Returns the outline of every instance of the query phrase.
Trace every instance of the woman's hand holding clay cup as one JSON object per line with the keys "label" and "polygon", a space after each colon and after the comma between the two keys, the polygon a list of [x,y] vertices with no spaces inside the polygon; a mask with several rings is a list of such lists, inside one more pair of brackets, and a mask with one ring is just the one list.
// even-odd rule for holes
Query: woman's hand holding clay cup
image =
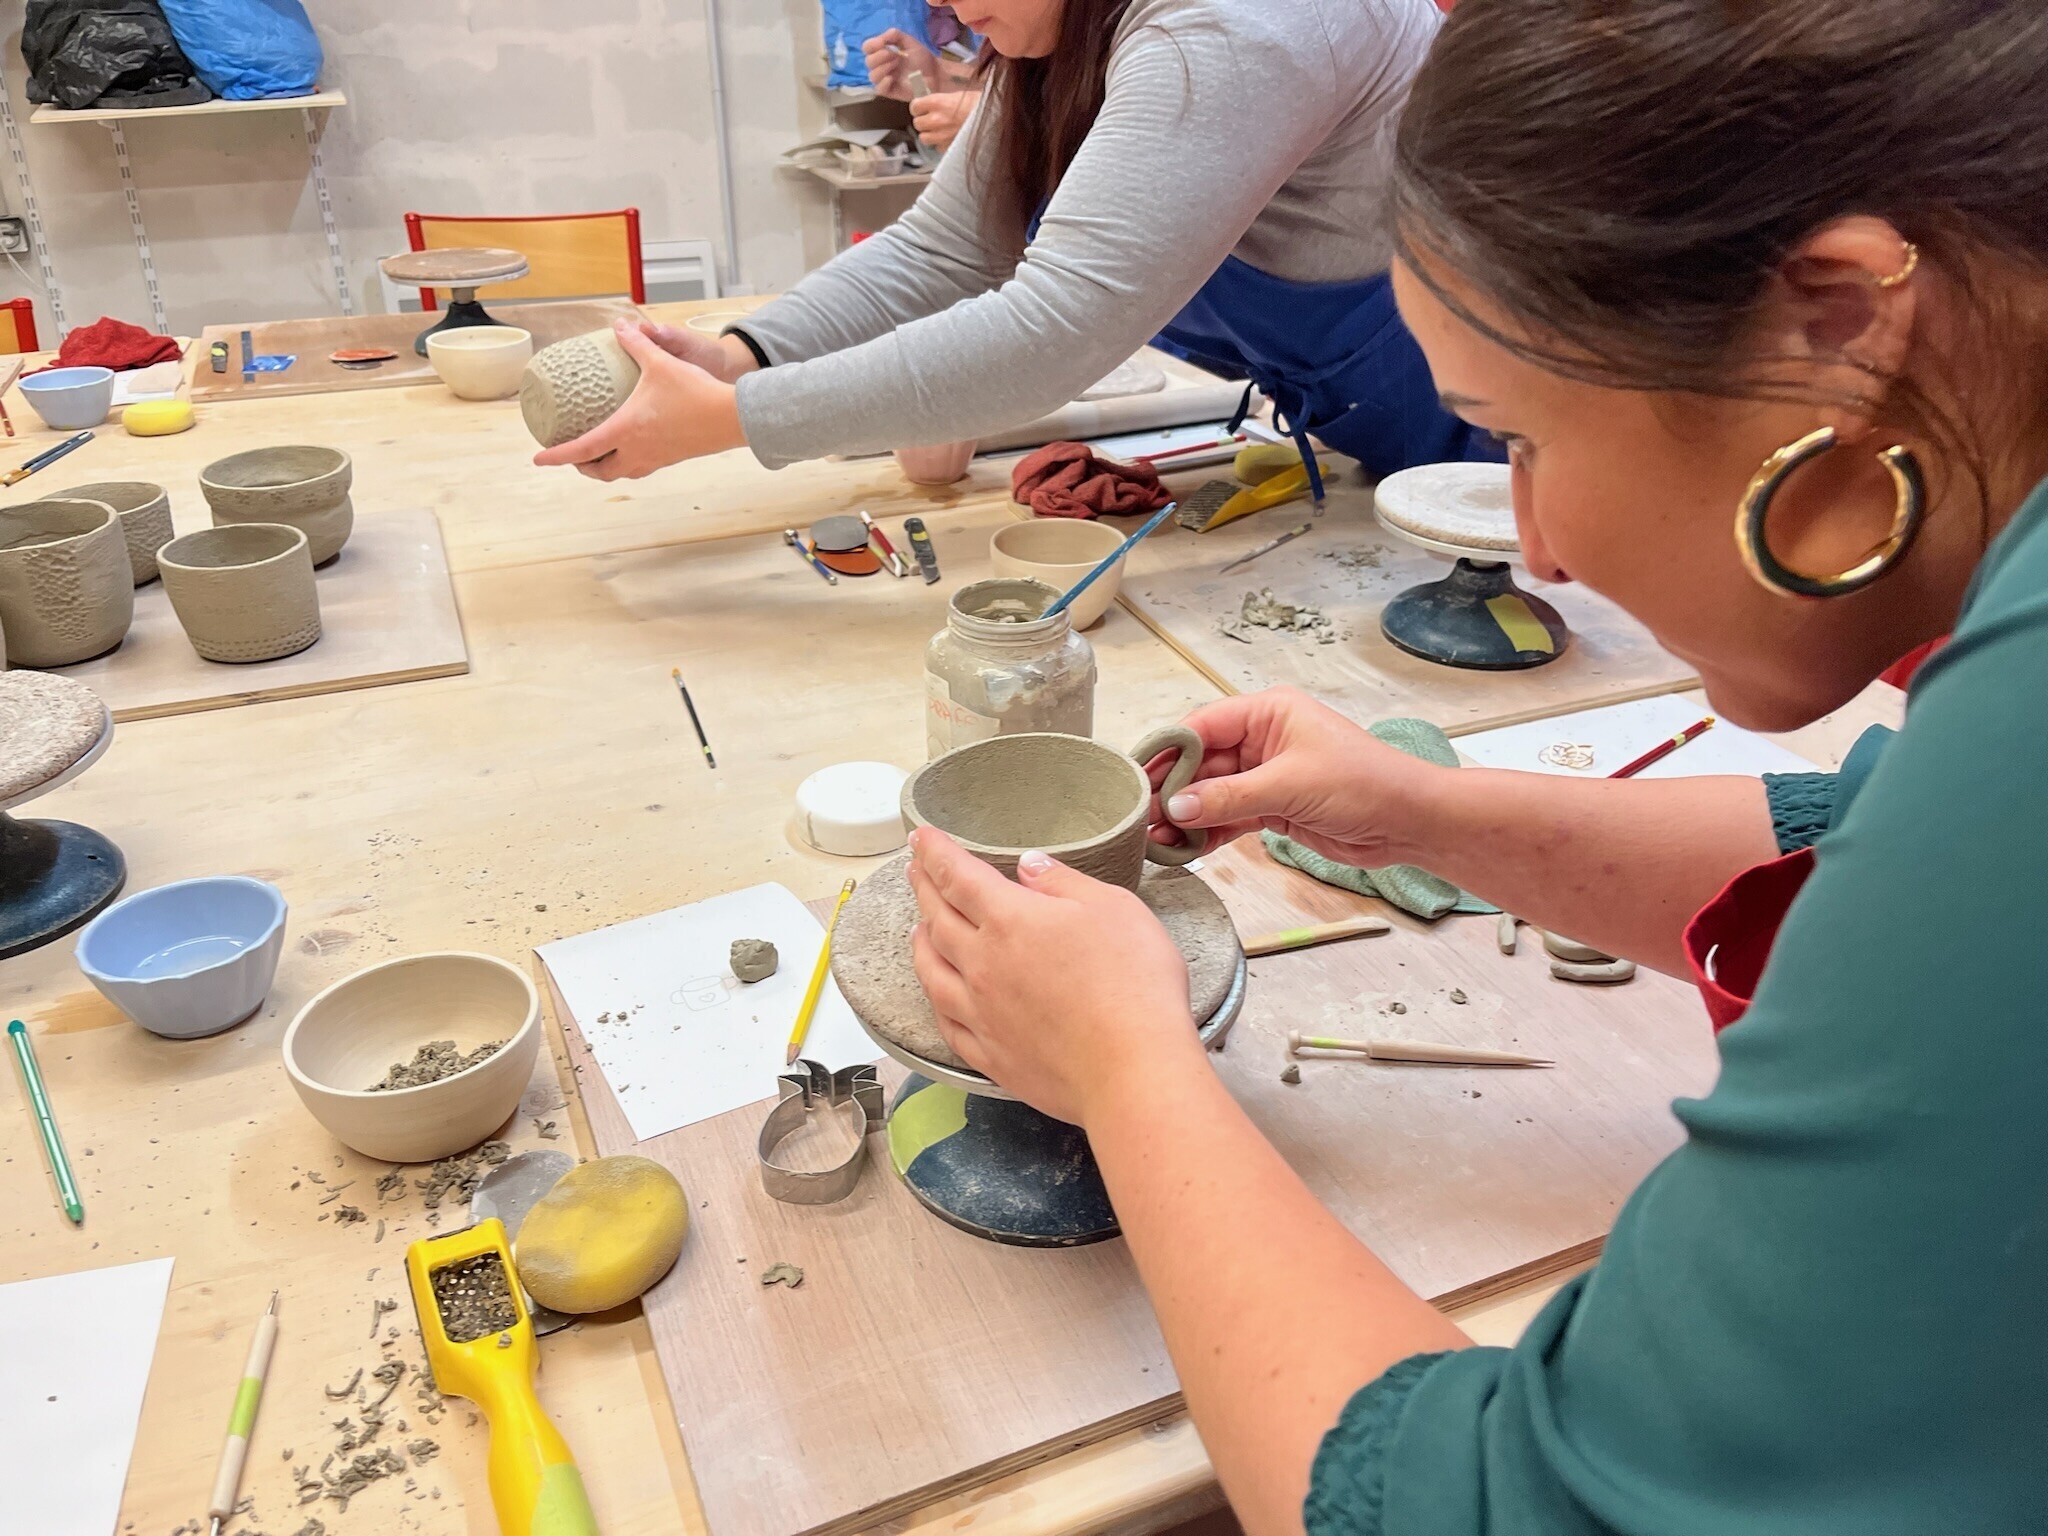
{"label": "woman's hand holding clay cup", "polygon": [[736,384],[739,378],[758,369],[761,364],[751,350],[735,336],[708,336],[684,326],[674,326],[644,320],[639,326],[640,332],[669,355],[701,369],[722,383]]}
{"label": "woman's hand holding clay cup", "polygon": [[[1278,831],[1339,862],[1369,868],[1413,861],[1410,807],[1422,782],[1446,771],[1390,747],[1353,722],[1294,688],[1279,688],[1227,699],[1194,711],[1183,723],[1201,738],[1206,751],[1193,783],[1153,802],[1151,838],[1156,842],[1175,843],[1186,828],[1208,829],[1212,847],[1258,830]],[[1150,766],[1156,791],[1172,758]]]}
{"label": "woman's hand holding clay cup", "polygon": [[622,322],[614,331],[619,346],[641,373],[626,402],[590,431],[537,454],[532,462],[541,467],[572,465],[583,475],[601,481],[641,478],[671,464],[744,446],[746,440],[739,418],[735,388],[701,366],[677,356],[635,327]]}

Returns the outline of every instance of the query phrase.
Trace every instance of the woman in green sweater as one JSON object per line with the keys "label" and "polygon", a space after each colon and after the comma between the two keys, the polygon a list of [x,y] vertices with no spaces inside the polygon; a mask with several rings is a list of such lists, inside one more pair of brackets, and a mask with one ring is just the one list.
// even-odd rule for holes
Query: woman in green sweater
{"label": "woman in green sweater", "polygon": [[928,828],[916,837],[919,970],[959,1054],[1042,1109],[1086,1127],[1221,1481],[1248,1531],[1448,1536],[2041,1532],[2048,1524],[2048,485],[2048,11],[2035,0],[1625,0],[1460,0],[1401,127],[1399,300],[1448,405],[1510,446],[1523,551],[1539,576],[1576,579],[1620,602],[1703,675],[1718,712],[1765,731],[1798,727],[1850,699],[1901,654],[1954,631],[1915,683],[1903,732],[1862,746],[1841,780],[1590,782],[1419,764],[1297,693],[1235,697],[1191,717],[1210,748],[1202,780],[1164,809],[1172,823],[1234,835],[1267,826],[1361,866],[1419,863],[1542,924],[1701,983],[1723,1052],[1715,1090],[1676,1107],[1688,1137],[1625,1205],[1597,1269],[1563,1289],[1514,1350],[1476,1349],[1323,1211],[1221,1087],[1189,1031],[1183,963],[1141,903],[1037,856],[1011,885]]}

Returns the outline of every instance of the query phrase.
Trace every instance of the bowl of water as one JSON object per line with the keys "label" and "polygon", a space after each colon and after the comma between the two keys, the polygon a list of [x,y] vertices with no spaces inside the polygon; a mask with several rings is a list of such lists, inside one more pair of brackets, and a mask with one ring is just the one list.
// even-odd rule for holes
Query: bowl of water
{"label": "bowl of water", "polygon": [[287,907],[281,892],[271,884],[247,876],[188,879],[131,895],[105,910],[82,931],[75,952],[80,968],[101,993],[144,1029],[166,1038],[187,1039],[218,1033],[253,1016],[267,995],[282,951]]}

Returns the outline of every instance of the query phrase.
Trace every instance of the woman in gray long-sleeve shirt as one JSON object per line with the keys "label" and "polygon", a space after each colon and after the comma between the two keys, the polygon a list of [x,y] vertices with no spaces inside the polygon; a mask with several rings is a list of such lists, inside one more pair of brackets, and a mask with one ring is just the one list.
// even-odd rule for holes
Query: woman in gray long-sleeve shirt
{"label": "woman in gray long-sleeve shirt", "polygon": [[1386,273],[1391,249],[1384,198],[1396,116],[1439,23],[1434,0],[963,0],[959,19],[988,39],[988,97],[918,203],[892,228],[841,255],[717,340],[658,326],[624,336],[644,375],[631,403],[593,432],[538,457],[604,479],[637,477],[684,458],[749,445],[766,465],[982,436],[1059,407],[1161,332],[1196,360],[1260,383],[1296,435],[1312,432],[1380,474],[1415,463],[1490,453],[1490,443],[1439,410],[1425,363],[1394,310]]}

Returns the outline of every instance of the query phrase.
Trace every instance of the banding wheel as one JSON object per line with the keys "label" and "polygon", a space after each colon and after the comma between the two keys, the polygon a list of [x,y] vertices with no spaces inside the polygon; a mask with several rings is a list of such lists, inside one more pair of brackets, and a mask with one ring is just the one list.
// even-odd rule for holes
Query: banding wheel
{"label": "banding wheel", "polygon": [[1381,631],[1395,647],[1426,660],[1468,669],[1516,671],[1557,661],[1569,644],[1569,631],[1552,605],[1516,586],[1512,571],[1520,555],[1512,503],[1511,473],[1507,466],[1482,463],[1452,463],[1417,467],[1388,476],[1376,489],[1374,510],[1382,526],[1398,537],[1454,562],[1450,576],[1403,591],[1382,612]]}
{"label": "banding wheel", "polygon": [[[834,941],[833,975],[842,994],[871,1038],[911,1073],[893,1098],[886,1134],[891,1164],[921,1204],[952,1226],[994,1241],[1026,1247],[1075,1247],[1116,1237],[1120,1229],[1083,1131],[1036,1111],[960,1061],[945,1047],[914,971],[909,934],[918,914],[904,858],[898,858],[862,883],[840,918]],[[1137,892],[1160,917],[1188,961],[1192,1018],[1205,1044],[1219,1049],[1242,1009],[1249,973],[1230,914],[1205,883],[1185,870],[1153,869],[1144,874]]]}
{"label": "banding wheel", "polygon": [[443,317],[417,335],[413,348],[419,356],[427,356],[427,338],[439,332],[469,327],[501,325],[475,298],[479,287],[526,277],[530,271],[526,257],[519,252],[492,248],[450,248],[401,253],[384,259],[379,268],[392,282],[410,286],[448,289],[448,304]]}
{"label": "banding wheel", "polygon": [[114,723],[99,698],[82,683],[30,671],[0,674],[0,960],[37,949],[78,928],[113,901],[125,883],[125,863],[118,848],[99,832],[69,822],[17,819],[6,812],[55,789],[86,770],[110,746]]}

